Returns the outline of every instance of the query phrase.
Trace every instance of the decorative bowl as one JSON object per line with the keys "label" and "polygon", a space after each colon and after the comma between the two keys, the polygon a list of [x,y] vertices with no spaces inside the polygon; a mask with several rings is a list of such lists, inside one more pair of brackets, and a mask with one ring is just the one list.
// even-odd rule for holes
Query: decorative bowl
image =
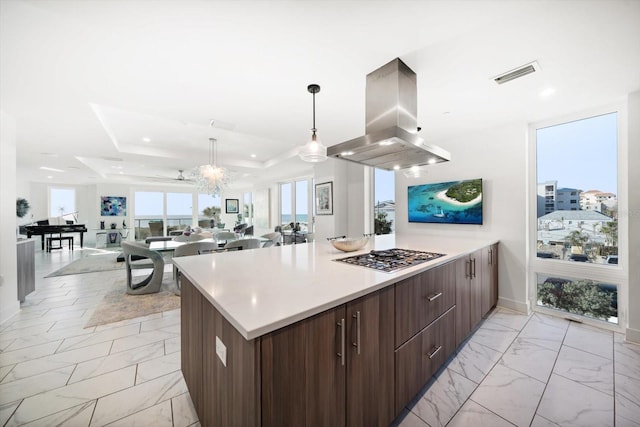
{"label": "decorative bowl", "polygon": [[337,249],[345,252],[349,252],[358,250],[364,247],[368,242],[369,238],[365,236],[366,237],[355,238],[351,238],[347,237],[330,240],[332,245]]}

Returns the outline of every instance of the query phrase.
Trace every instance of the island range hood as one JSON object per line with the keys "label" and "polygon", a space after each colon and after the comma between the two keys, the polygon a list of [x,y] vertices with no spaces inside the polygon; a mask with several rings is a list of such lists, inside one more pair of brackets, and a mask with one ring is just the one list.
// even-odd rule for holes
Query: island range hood
{"label": "island range hood", "polygon": [[401,59],[397,58],[367,75],[366,86],[366,118],[365,135],[351,140],[328,147],[327,152],[328,156],[387,170],[401,169],[448,161],[451,153],[439,147],[425,144],[423,139],[418,136],[417,117],[417,90],[416,75]]}

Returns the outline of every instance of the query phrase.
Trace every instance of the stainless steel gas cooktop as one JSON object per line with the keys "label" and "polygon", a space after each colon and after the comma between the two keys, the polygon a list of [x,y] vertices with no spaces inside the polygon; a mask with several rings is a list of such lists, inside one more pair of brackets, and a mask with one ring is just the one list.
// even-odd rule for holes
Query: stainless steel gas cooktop
{"label": "stainless steel gas cooktop", "polygon": [[395,248],[378,251],[373,250],[367,253],[334,260],[353,265],[366,267],[385,272],[394,272],[401,269],[406,268],[430,261],[440,257],[445,256],[445,254],[430,252],[419,251]]}

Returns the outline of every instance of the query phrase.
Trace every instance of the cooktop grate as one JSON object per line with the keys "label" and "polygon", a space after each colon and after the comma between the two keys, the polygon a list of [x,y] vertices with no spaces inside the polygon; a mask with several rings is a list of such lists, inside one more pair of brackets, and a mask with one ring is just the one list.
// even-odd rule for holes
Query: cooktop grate
{"label": "cooktop grate", "polygon": [[446,255],[440,253],[419,251],[406,249],[395,248],[379,251],[371,250],[371,252],[338,259],[334,261],[342,262],[353,265],[371,268],[379,271],[391,273],[401,269],[413,266],[436,259]]}

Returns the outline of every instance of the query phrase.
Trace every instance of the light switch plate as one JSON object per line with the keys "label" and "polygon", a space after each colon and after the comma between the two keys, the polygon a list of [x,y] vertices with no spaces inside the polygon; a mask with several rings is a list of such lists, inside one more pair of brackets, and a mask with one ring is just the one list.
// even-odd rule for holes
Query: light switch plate
{"label": "light switch plate", "polygon": [[223,343],[217,335],[216,338],[216,353],[218,357],[221,361],[226,368],[226,363],[227,349],[225,345]]}

